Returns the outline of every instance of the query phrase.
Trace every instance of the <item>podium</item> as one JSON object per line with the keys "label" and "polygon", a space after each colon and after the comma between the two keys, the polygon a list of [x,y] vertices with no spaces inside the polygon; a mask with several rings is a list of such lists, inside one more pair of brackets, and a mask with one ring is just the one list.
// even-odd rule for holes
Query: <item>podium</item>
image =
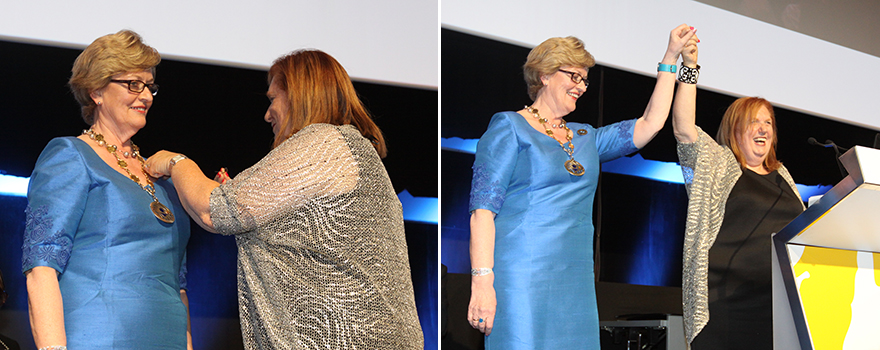
{"label": "podium", "polygon": [[850,174],[825,194],[820,200],[773,236],[773,297],[774,349],[880,349],[880,273],[880,181],[880,150],[856,145],[839,158]]}

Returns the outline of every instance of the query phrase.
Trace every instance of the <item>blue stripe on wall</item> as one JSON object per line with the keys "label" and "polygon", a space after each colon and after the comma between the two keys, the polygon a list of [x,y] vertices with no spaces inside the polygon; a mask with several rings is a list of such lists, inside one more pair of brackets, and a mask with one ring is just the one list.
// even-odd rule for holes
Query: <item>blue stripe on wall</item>
{"label": "blue stripe on wall", "polygon": [[[404,220],[408,221],[431,224],[438,224],[438,199],[429,197],[413,197],[406,189],[397,195],[403,207]],[[15,196],[26,197],[29,178],[0,174],[0,195]]]}
{"label": "blue stripe on wall", "polygon": [[[677,163],[648,160],[644,159],[640,154],[637,153],[630,157],[623,157],[602,164],[602,172],[634,176],[640,177],[663,182],[682,184],[684,183],[680,167]],[[451,138],[441,138],[441,147],[443,150],[474,154],[476,150],[476,146],[478,139],[464,139],[453,137]],[[797,188],[801,194],[802,201],[806,202],[811,196],[822,195],[833,187],[830,185],[809,185],[797,184]]]}

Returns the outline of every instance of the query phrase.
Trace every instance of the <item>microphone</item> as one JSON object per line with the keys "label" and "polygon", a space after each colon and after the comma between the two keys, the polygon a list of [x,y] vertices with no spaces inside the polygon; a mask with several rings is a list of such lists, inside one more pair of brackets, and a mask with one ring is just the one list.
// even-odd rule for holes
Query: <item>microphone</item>
{"label": "microphone", "polygon": [[837,152],[839,153],[843,153],[847,151],[848,149],[849,148],[844,148],[837,145],[832,141],[830,140],[826,140],[825,143],[827,146],[825,147],[834,147]]}
{"label": "microphone", "polygon": [[818,142],[814,137],[809,137],[807,140],[808,144],[813,145],[825,147],[829,147],[829,146]]}
{"label": "microphone", "polygon": [[[833,147],[838,152],[843,153],[849,149],[841,147],[837,145],[831,140],[826,140],[824,144],[819,142],[813,137],[809,137],[807,140],[808,144],[812,145],[821,146],[827,148]],[[878,138],[875,138],[875,144],[880,138],[880,134],[878,134]]]}
{"label": "microphone", "polygon": [[[824,144],[819,142],[813,137],[809,137],[807,140],[808,144],[813,145],[821,146],[827,148],[833,148],[835,152],[835,157],[841,174],[844,178],[848,175],[840,159],[841,153],[845,152],[847,149],[837,146],[832,140],[826,140]],[[880,137],[880,134],[877,135]]]}

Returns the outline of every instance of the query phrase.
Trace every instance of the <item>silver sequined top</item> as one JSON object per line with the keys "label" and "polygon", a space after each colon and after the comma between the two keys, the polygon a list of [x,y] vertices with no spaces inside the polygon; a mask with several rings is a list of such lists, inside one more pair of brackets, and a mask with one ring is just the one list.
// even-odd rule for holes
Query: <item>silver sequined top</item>
{"label": "silver sequined top", "polygon": [[[720,145],[701,129],[697,126],[698,140],[692,143],[678,143],[677,149],[686,187],[689,197],[684,241],[682,286],[684,323],[686,339],[690,344],[709,321],[708,298],[708,264],[709,250],[714,243],[724,218],[726,202],[731,191],[742,174],[742,169],[729,147]],[[792,188],[795,194],[800,197],[796,185],[785,167],[781,166],[777,171]]]}
{"label": "silver sequined top", "polygon": [[222,234],[235,234],[238,250],[238,284],[241,325],[245,349],[423,349],[423,338],[416,310],[405,238],[401,205],[393,189],[386,171],[374,148],[355,127],[312,124],[301,130],[276,148],[260,161],[211,193],[210,207],[213,226]]}

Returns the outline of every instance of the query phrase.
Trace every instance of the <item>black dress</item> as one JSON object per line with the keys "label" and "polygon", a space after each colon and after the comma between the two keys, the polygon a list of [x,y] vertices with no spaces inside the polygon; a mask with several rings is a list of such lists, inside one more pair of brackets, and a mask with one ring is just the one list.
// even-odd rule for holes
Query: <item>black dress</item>
{"label": "black dress", "polygon": [[772,324],[771,234],[780,230],[803,211],[802,203],[786,181],[775,171],[764,176],[744,168],[743,173],[734,186],[726,203],[725,215],[716,240],[709,252],[708,286],[709,290],[709,322],[691,344],[694,350],[738,349],[773,349]]}

